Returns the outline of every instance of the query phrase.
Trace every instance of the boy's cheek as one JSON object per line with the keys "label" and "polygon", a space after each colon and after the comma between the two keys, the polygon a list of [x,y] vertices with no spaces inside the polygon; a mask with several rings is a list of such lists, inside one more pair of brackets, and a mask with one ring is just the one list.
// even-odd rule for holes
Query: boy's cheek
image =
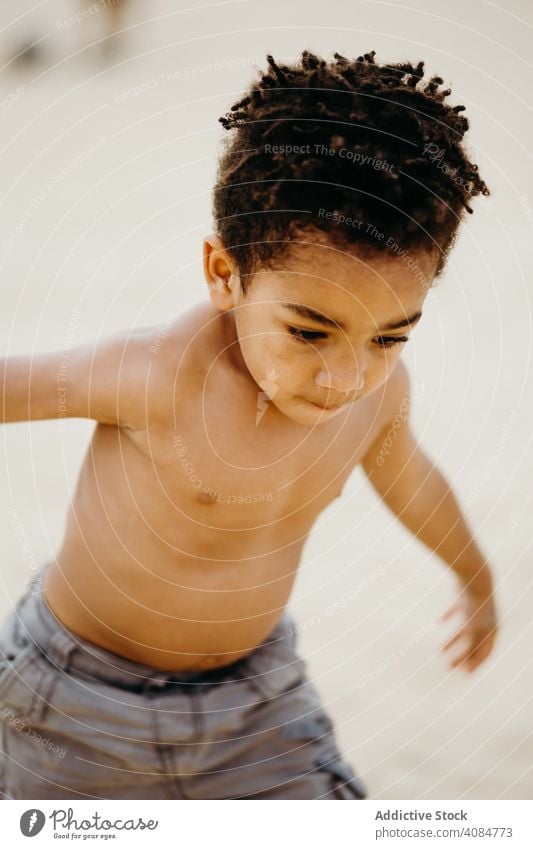
{"label": "boy's cheek", "polygon": [[259,334],[252,335],[241,344],[241,349],[244,359],[252,377],[261,387],[265,383],[274,390],[280,391],[281,387],[287,383],[294,369],[289,367],[287,352],[283,350],[281,344],[268,340],[267,336]]}

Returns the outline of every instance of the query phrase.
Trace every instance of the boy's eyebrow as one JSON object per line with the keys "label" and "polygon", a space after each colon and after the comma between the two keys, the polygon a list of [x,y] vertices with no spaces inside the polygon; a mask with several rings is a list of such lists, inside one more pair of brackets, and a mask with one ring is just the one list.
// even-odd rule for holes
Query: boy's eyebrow
{"label": "boy's eyebrow", "polygon": [[419,311],[410,316],[391,323],[384,326],[381,330],[391,330],[398,329],[403,327],[412,325],[418,322],[422,316],[422,312]]}
{"label": "boy's eyebrow", "polygon": [[[303,317],[321,324],[338,328],[342,330],[346,330],[346,326],[343,322],[337,321],[311,308],[301,304],[289,302],[280,304],[284,307]],[[408,317],[401,318],[382,327],[380,330],[393,330],[398,329],[415,324],[422,316],[422,312],[419,311]]]}

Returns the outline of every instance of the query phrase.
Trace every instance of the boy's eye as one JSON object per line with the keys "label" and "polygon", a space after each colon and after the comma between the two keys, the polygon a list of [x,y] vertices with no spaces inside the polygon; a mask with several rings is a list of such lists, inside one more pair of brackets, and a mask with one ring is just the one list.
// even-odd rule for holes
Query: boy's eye
{"label": "boy's eye", "polygon": [[[315,331],[307,331],[297,327],[288,326],[287,329],[291,336],[298,341],[306,343],[314,342],[327,337],[327,334]],[[404,343],[408,341],[409,337],[405,336],[397,337],[386,337],[382,336],[377,338],[376,343],[380,349],[391,348],[398,344]]]}
{"label": "boy's eye", "polygon": [[409,337],[405,336],[397,337],[385,337],[381,336],[383,337],[378,337],[377,343],[379,347],[384,348],[390,348],[397,344],[402,343],[409,341]]}
{"label": "boy's eye", "polygon": [[287,329],[290,334],[298,341],[304,342],[304,343],[316,341],[319,339],[327,337],[327,334],[320,332],[302,330],[304,329],[288,326]]}

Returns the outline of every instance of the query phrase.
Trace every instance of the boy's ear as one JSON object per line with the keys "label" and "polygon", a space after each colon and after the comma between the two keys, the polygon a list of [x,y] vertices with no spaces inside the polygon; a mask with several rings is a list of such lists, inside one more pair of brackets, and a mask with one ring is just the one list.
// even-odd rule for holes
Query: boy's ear
{"label": "boy's ear", "polygon": [[216,307],[222,310],[227,310],[234,306],[232,293],[239,284],[239,277],[234,263],[226,250],[222,241],[217,234],[213,233],[203,238],[203,266],[204,274],[208,287],[211,300]]}

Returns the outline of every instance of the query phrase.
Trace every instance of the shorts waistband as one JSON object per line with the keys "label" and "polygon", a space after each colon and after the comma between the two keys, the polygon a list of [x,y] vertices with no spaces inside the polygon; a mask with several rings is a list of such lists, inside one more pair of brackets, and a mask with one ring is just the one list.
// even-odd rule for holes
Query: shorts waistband
{"label": "shorts waistband", "polygon": [[102,681],[125,689],[142,692],[191,684],[216,684],[223,680],[237,680],[255,673],[257,665],[256,660],[258,652],[270,643],[294,641],[290,616],[284,612],[274,629],[261,644],[243,658],[223,667],[200,671],[168,671],[140,663],[109,651],[78,636],[60,622],[45,601],[42,588],[44,575],[50,564],[46,563],[42,568],[17,606],[15,613],[18,619],[17,628],[58,668]]}

